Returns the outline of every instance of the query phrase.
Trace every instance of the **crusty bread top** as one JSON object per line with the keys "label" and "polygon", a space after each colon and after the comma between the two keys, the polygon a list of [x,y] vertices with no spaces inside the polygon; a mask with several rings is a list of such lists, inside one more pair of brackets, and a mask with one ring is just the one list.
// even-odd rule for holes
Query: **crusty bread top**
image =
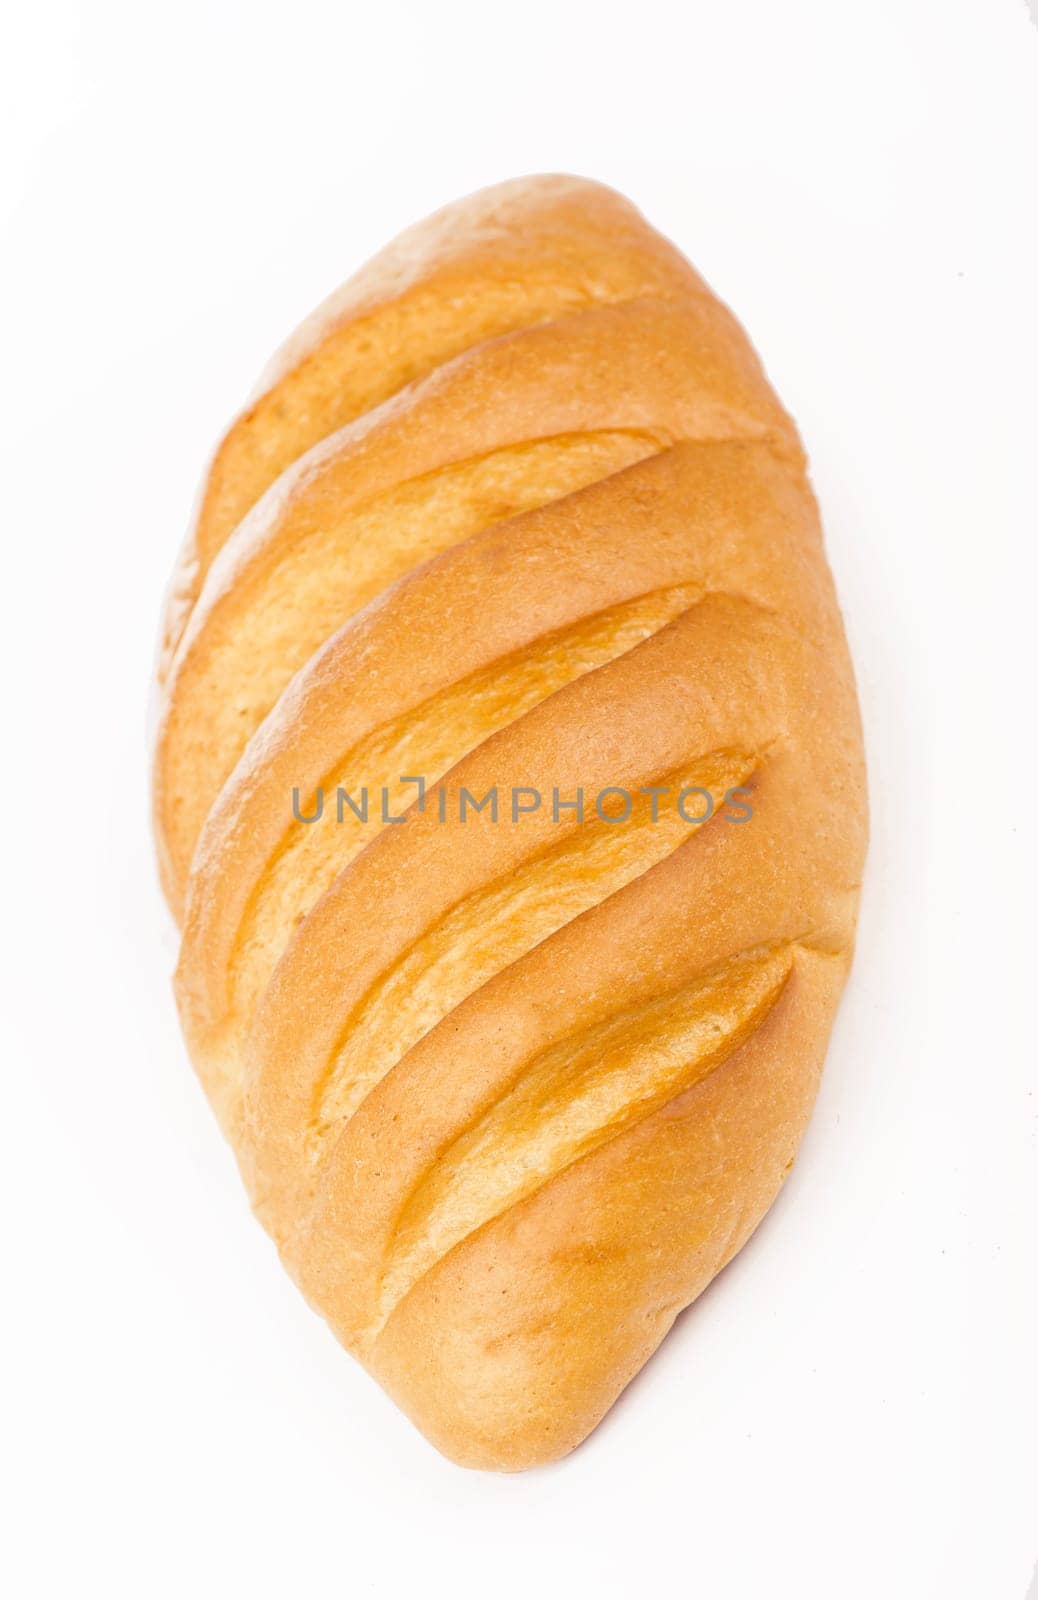
{"label": "crusty bread top", "polygon": [[[508,183],[440,213],[381,255],[292,339],[214,458],[171,618],[155,770],[156,829],[165,887],[184,928],[176,991],[190,1051],[237,1154],[257,1210],[307,1296],[441,1449],[469,1464],[516,1468],[560,1454],[584,1437],[690,1301],[752,1232],[790,1167],[810,1106],[851,949],[865,838],[864,774],[853,681],[800,444],[741,328],[682,258],[612,191],[573,178]],[[547,804],[523,817],[462,810],[460,799],[520,788],[588,797],[586,815]],[[366,789],[373,811],[302,826],[291,805]],[[672,801],[684,789],[709,797],[715,815],[697,827]],[[594,806],[597,792],[629,795],[626,815]],[[753,816],[732,821],[725,798],[738,788]]]}
{"label": "crusty bread top", "polygon": [[251,736],[287,684],[334,629],[419,562],[499,519],[552,500],[679,440],[769,437],[781,452],[797,456],[796,435],[775,401],[738,326],[717,302],[696,295],[675,306],[648,298],[567,317],[482,343],[306,453],[256,506],[213,565],[173,659],[166,684],[155,766],[156,824],[167,890],[177,911],[201,824]]}
{"label": "crusty bread top", "polygon": [[496,336],[584,308],[621,303],[640,296],[680,297],[706,289],[685,259],[649,228],[629,201],[607,187],[562,175],[510,181],[454,203],[403,233],[309,317],[268,364],[249,405],[221,441],[209,469],[192,534],[184,551],[167,618],[165,660],[170,659],[211,562],[245,515],[283,471],[317,443],[458,354]]}

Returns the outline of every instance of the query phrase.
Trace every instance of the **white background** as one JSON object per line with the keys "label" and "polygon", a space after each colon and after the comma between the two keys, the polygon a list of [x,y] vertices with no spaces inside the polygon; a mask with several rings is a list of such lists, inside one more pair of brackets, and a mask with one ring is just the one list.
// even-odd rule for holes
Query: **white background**
{"label": "white background", "polygon": [[[740,0],[656,4],[288,4],[59,2],[19,7],[7,26],[2,94],[2,484],[4,841],[3,1332],[11,1596],[607,1596],[671,1593],[711,1600],[1023,1600],[1035,1563],[1034,1217],[1034,750],[1038,33],[1022,0]],[[206,453],[275,345],[320,298],[401,227],[472,188],[528,171],[563,169],[612,181],[680,244],[745,322],[806,438],[859,674],[875,813],[857,967],[840,1017],[817,1114],[792,1181],[758,1236],[677,1329],[592,1440],[565,1463],[515,1479],[467,1473],[443,1462],[347,1357],[297,1296],[251,1216],[179,1042],[168,982],[174,947],[156,892],[147,829],[145,708],[159,604]]]}

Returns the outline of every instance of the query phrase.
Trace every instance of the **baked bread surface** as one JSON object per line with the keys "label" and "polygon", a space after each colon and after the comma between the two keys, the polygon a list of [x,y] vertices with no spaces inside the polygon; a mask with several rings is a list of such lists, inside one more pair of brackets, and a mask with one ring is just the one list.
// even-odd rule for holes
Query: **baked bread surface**
{"label": "baked bread surface", "polygon": [[163,886],[183,931],[176,992],[190,1052],[239,1162],[256,1210],[309,1301],[441,1451],[466,1465],[514,1470],[559,1457],[585,1438],[685,1308],[752,1234],[791,1167],[815,1094],[832,1019],[850,961],[866,830],[862,752],[853,680],[800,444],[741,328],[678,253],[619,195],[587,180],[547,177],[507,183],[445,209],[378,256],[291,339],[215,453],[168,609],[154,775],[155,824]]}

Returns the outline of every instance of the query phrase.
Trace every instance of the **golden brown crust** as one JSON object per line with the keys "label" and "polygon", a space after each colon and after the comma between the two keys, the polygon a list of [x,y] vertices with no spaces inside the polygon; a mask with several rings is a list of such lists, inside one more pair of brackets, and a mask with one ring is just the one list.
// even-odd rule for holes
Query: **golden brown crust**
{"label": "golden brown crust", "polygon": [[170,660],[213,559],[244,516],[282,472],[313,445],[468,348],[505,333],[573,311],[652,295],[667,298],[706,290],[700,279],[668,242],[648,228],[632,205],[607,187],[562,175],[509,181],[452,204],[402,234],[314,312],[271,360],[249,405],[224,436],[211,464],[169,602],[161,676]]}
{"label": "golden brown crust", "polygon": [[177,911],[200,826],[251,736],[293,676],[334,629],[422,560],[517,511],[545,503],[680,440],[767,437],[795,457],[796,439],[734,322],[718,303],[696,297],[677,307],[646,299],[575,315],[491,341],[451,361],[404,394],[314,448],[289,470],[237,530],[209,574],[171,665],[164,691],[155,763],[155,820],[167,892]]}
{"label": "golden brown crust", "polygon": [[468,1238],[422,1279],[392,1314],[368,1362],[381,1383],[439,1449],[465,1466],[517,1470],[556,1459],[583,1441],[665,1337],[675,1318],[741,1248],[771,1204],[789,1169],[811,1108],[832,1015],[844,974],[827,972],[822,960],[799,957],[776,1004],[750,1039],[706,1078]]}
{"label": "golden brown crust", "polygon": [[[189,1046],[263,1219],[304,1293],[441,1450],[470,1465],[515,1469],[565,1453],[589,1432],[686,1306],[756,1227],[787,1172],[808,1114],[850,954],[865,835],[862,757],[852,676],[799,444],[740,329],[686,264],[615,194],[579,180],[542,178],[479,195],[404,236],[302,330],[217,455],[190,562],[208,568],[167,674],[156,764],[156,828],[168,894],[185,919],[176,990]],[[303,827],[291,807],[365,788],[397,815],[415,794],[406,774],[429,780],[401,826],[349,813]],[[673,801],[691,786],[717,808],[699,827]],[[507,798],[517,786],[547,797],[534,812],[510,816]],[[736,786],[751,798],[752,820],[731,821],[724,798]],[[623,819],[594,796],[619,786],[631,796]],[[502,798],[498,817],[461,804],[493,790]],[[586,793],[584,816],[550,802]]]}

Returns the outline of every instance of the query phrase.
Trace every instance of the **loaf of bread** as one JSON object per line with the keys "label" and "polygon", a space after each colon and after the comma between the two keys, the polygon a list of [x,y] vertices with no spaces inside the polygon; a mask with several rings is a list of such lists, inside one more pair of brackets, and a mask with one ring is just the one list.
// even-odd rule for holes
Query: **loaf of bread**
{"label": "loaf of bread", "polygon": [[516,1470],[560,1456],[586,1437],[686,1307],[752,1234],[789,1171],[815,1095],[832,1019],[850,960],[866,829],[862,753],[853,679],[799,440],[739,325],[682,257],[620,196],[590,181],[548,176],[504,184],[453,206],[402,236],[301,327],[215,453],[166,619],[154,779],[155,825],[163,886],[183,932],[176,988],[187,1043],[263,1222],[309,1302],[440,1450],[465,1465]]}

